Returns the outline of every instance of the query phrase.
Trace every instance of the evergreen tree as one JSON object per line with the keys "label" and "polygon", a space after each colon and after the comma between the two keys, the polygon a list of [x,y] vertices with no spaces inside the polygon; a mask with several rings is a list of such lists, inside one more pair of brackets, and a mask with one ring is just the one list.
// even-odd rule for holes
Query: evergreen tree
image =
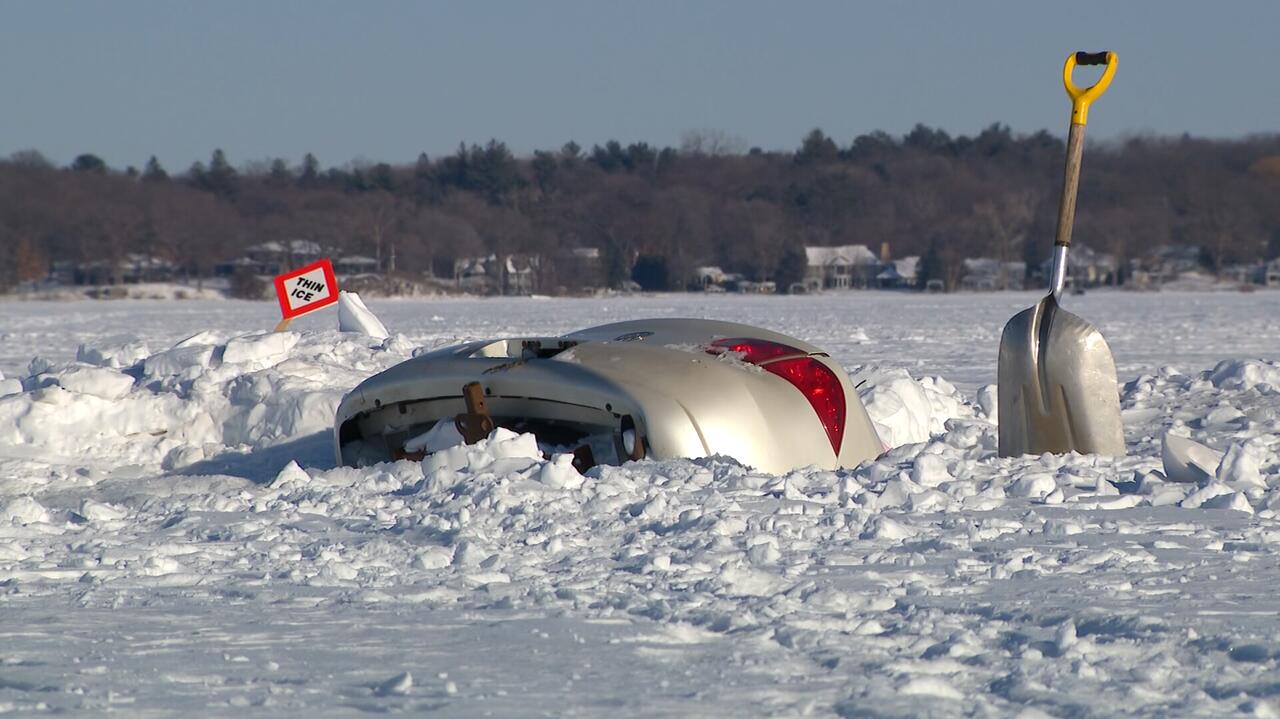
{"label": "evergreen tree", "polygon": [[560,153],[562,163],[566,168],[570,168],[574,167],[581,157],[581,147],[575,142],[571,140],[562,146]]}
{"label": "evergreen tree", "polygon": [[268,183],[279,186],[287,185],[293,181],[293,175],[286,161],[281,158],[275,158],[272,162],[268,174]]}
{"label": "evergreen tree", "polygon": [[169,176],[159,162],[156,156],[152,155],[148,160],[144,168],[142,175],[142,180],[150,182],[161,182],[169,180]]}
{"label": "evergreen tree", "polygon": [[559,168],[554,155],[550,152],[542,151],[535,151],[531,166],[535,181],[542,192],[549,192],[554,186],[557,173]]}
{"label": "evergreen tree", "polygon": [[297,182],[298,186],[304,188],[312,188],[318,185],[320,177],[320,172],[319,163],[316,157],[311,153],[306,153],[303,159],[302,165]]}
{"label": "evergreen tree", "polygon": [[391,192],[395,190],[395,181],[391,166],[384,162],[376,164],[369,170],[367,180],[370,189]]}
{"label": "evergreen tree", "polygon": [[800,148],[795,155],[796,162],[800,164],[806,164],[831,161],[838,158],[839,152],[835,142],[825,135],[821,129],[815,128],[806,135]]}
{"label": "evergreen tree", "polygon": [[205,174],[203,180],[204,188],[220,197],[226,198],[234,196],[238,189],[238,176],[236,171],[228,162],[222,149],[215,149],[212,154],[208,170]]}
{"label": "evergreen tree", "polygon": [[106,162],[94,154],[88,153],[77,155],[70,166],[73,171],[82,172],[90,172],[100,174],[105,174],[107,170]]}

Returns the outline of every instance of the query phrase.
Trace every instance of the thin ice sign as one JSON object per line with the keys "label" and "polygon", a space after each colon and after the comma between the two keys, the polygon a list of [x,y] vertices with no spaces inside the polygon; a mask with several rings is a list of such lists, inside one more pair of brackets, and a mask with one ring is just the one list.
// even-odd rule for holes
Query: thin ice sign
{"label": "thin ice sign", "polygon": [[338,287],[331,261],[326,258],[298,269],[276,276],[274,282],[283,318],[287,320],[326,306],[338,301]]}

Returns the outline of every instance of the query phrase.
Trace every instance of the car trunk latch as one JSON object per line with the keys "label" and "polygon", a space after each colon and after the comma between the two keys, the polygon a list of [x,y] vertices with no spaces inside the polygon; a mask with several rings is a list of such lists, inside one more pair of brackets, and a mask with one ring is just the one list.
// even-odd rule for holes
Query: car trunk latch
{"label": "car trunk latch", "polygon": [[454,419],[456,428],[467,444],[473,444],[489,436],[496,426],[488,411],[484,396],[483,390],[479,382],[471,382],[463,386],[463,396],[466,407],[466,412],[457,414]]}

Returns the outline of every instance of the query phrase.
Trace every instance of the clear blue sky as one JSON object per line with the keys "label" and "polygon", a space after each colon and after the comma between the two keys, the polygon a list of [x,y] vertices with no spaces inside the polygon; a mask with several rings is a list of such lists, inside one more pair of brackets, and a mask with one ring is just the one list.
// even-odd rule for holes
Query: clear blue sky
{"label": "clear blue sky", "polygon": [[63,164],[81,152],[97,152],[113,166],[142,165],[152,153],[174,172],[222,147],[235,165],[280,155],[295,163],[310,150],[328,167],[357,159],[409,163],[423,150],[436,157],[466,143],[499,138],[520,155],[573,140],[586,147],[612,138],[675,146],[688,129],[714,128],[766,149],[792,149],[812,127],[821,127],[842,144],[870,129],[902,134],[918,122],[968,135],[998,120],[1020,132],[1065,130],[1069,108],[1059,80],[1061,62],[1072,49],[1116,49],[1121,59],[1115,83],[1091,114],[1090,136],[1115,137],[1137,132],[1228,137],[1280,129],[1280,1],[1165,2],[920,2],[598,1],[452,2],[25,2],[0,0],[0,155],[34,147]]}

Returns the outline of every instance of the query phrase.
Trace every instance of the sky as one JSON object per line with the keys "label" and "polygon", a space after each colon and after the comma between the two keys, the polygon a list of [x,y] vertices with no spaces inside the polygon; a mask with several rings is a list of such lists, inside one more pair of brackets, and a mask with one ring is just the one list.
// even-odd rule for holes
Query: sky
{"label": "sky", "polygon": [[[1072,50],[1115,50],[1120,57],[1115,82],[1090,113],[1089,137],[1118,138],[1143,133],[1229,137],[1280,130],[1280,3],[1274,0],[1098,2],[893,1],[837,2],[547,0],[430,2],[229,1],[223,2],[0,2],[0,156],[34,148],[61,165],[83,152],[98,154],[114,167],[142,166],[153,153],[169,170],[182,170],[221,147],[236,166],[280,156],[295,164],[309,151],[327,167],[353,162],[411,163],[422,151],[433,157],[495,137],[521,156],[574,141],[585,147],[612,139],[677,147],[687,131],[713,129],[767,150],[793,150],[809,130],[819,127],[842,144],[877,128],[899,136],[919,123],[966,135],[1000,121],[1018,133],[1066,131],[1070,107],[1060,80],[1063,60]],[[1081,69],[1078,83],[1097,77]]]}

